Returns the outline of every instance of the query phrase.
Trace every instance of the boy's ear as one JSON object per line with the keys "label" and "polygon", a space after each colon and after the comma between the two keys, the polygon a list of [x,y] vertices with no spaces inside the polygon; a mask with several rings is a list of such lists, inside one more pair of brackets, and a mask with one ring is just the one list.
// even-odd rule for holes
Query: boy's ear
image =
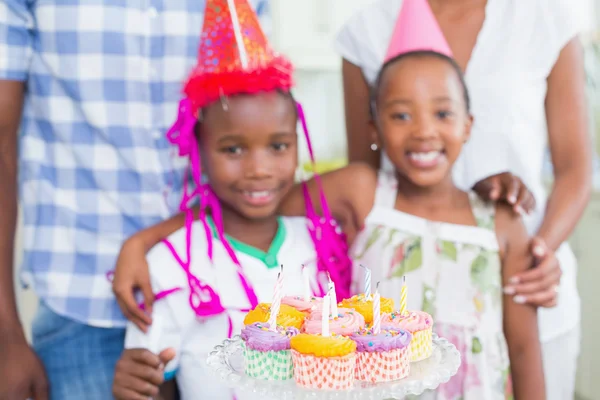
{"label": "boy's ear", "polygon": [[471,134],[472,127],[474,122],[474,118],[472,114],[469,114],[467,118],[467,120],[465,124],[464,135],[464,140],[465,144],[469,139]]}

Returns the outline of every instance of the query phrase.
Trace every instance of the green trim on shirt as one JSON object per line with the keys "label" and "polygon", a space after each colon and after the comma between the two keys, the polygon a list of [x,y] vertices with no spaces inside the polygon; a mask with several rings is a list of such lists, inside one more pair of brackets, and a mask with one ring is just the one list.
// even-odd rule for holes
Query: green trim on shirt
{"label": "green trim on shirt", "polygon": [[[277,256],[286,238],[286,230],[285,225],[281,217],[277,217],[278,229],[267,252],[242,242],[226,234],[224,234],[234,250],[240,252],[257,259],[264,263],[267,268],[275,268],[279,266],[279,264]],[[218,239],[217,229],[211,216],[207,216],[207,221],[212,231],[214,238]]]}

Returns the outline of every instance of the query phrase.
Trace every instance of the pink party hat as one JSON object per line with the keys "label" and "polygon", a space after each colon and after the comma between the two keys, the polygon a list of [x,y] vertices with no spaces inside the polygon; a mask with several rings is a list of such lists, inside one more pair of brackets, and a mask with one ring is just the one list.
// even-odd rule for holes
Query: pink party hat
{"label": "pink party hat", "polygon": [[388,49],[385,61],[402,54],[415,51],[433,51],[447,56],[452,57],[452,52],[429,5],[427,0],[403,0],[403,2]]}

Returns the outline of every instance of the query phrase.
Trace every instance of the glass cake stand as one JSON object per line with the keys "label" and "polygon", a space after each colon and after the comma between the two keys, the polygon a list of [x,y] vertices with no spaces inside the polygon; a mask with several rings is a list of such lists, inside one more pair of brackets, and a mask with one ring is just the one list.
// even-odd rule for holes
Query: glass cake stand
{"label": "glass cake stand", "polygon": [[445,339],[433,335],[433,352],[431,357],[425,360],[411,364],[410,375],[404,379],[387,383],[373,384],[356,381],[353,389],[345,391],[330,391],[305,389],[297,386],[294,380],[280,381],[276,382],[259,380],[245,376],[244,367],[242,341],[240,336],[236,336],[231,339],[226,339],[223,344],[215,347],[207,361],[210,370],[225,380],[230,387],[257,394],[270,398],[293,400],[352,400],[356,399],[364,400],[401,399],[408,395],[418,395],[427,390],[435,389],[441,384],[446,382],[457,373],[461,361],[461,357],[455,346]]}

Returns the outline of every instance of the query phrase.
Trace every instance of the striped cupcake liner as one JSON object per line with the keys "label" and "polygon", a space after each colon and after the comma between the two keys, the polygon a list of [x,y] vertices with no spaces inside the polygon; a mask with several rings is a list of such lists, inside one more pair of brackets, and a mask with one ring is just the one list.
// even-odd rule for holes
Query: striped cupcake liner
{"label": "striped cupcake liner", "polygon": [[410,347],[383,352],[358,352],[355,376],[356,380],[373,383],[387,382],[401,379],[407,377],[410,371]]}
{"label": "striped cupcake liner", "polygon": [[302,354],[292,349],[292,355],[294,366],[294,375],[297,385],[310,389],[333,390],[346,390],[353,387],[356,364],[356,354],[353,353],[343,357],[334,357],[328,358]]}

